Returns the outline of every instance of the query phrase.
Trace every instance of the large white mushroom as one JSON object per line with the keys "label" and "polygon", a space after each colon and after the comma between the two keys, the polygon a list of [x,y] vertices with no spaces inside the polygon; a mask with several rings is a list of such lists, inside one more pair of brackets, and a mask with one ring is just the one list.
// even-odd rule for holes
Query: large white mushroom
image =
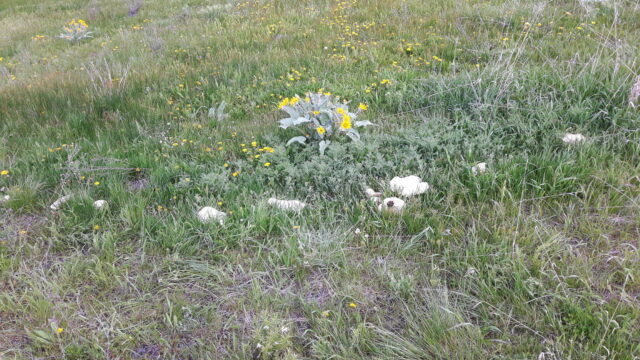
{"label": "large white mushroom", "polygon": [[68,201],[71,197],[71,195],[65,195],[58,199],[53,203],[50,205],[50,209],[56,211],[60,209],[62,205]]}
{"label": "large white mushroom", "polygon": [[224,224],[224,220],[227,214],[216,209],[212,207],[206,206],[201,209],[197,214],[199,220],[203,223],[207,223],[213,221],[218,221],[221,225]]}
{"label": "large white mushroom", "polygon": [[391,190],[405,197],[409,197],[421,194],[427,191],[430,187],[428,183],[424,182],[417,176],[412,175],[402,178],[398,177],[394,177],[390,182]]}
{"label": "large white mushroom", "polygon": [[276,207],[282,210],[290,211],[299,212],[307,205],[299,200],[281,200],[274,198],[270,198],[267,202],[268,204]]}
{"label": "large white mushroom", "polygon": [[108,204],[106,200],[96,200],[93,204],[94,208],[99,210],[101,209],[105,209],[108,205]]}
{"label": "large white mushroom", "polygon": [[382,202],[378,207],[378,210],[382,212],[389,212],[397,214],[401,213],[405,205],[405,201],[399,198],[395,197],[391,197],[389,198],[385,198]]}
{"label": "large white mushroom", "polygon": [[487,171],[487,163],[483,162],[477,164],[471,168],[473,175],[476,175],[484,173]]}
{"label": "large white mushroom", "polygon": [[562,139],[563,142],[567,144],[576,144],[580,142],[582,142],[586,140],[585,136],[581,134],[577,134],[567,133]]}

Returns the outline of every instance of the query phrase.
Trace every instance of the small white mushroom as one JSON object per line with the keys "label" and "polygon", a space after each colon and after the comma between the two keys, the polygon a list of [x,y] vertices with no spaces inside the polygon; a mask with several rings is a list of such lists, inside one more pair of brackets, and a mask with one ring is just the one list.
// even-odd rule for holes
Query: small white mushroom
{"label": "small white mushroom", "polygon": [[366,194],[371,197],[381,197],[382,195],[382,193],[381,192],[377,192],[375,191],[371,188],[367,188],[365,191]]}
{"label": "small white mushroom", "polygon": [[215,208],[206,206],[199,211],[197,215],[199,220],[203,223],[207,223],[213,221],[218,221],[222,225],[227,214],[216,209]]}
{"label": "small white mushroom", "polygon": [[4,195],[2,198],[3,203],[5,201],[9,201],[11,199],[10,195]]}
{"label": "small white mushroom", "polygon": [[377,192],[371,188],[366,188],[365,192],[369,198],[369,200],[376,204],[380,203],[382,194],[381,192]]}
{"label": "small white mushroom", "polygon": [[59,210],[62,205],[68,201],[71,197],[71,195],[66,195],[58,199],[53,203],[50,205],[50,209],[55,211]]}
{"label": "small white mushroom", "polygon": [[471,168],[473,175],[476,175],[484,173],[487,171],[487,163],[483,162],[477,164]]}
{"label": "small white mushroom", "polygon": [[405,205],[405,201],[399,198],[395,197],[391,197],[389,198],[385,198],[382,203],[378,206],[378,210],[382,212],[387,211],[393,213],[397,213],[395,214],[401,213]]}
{"label": "small white mushroom", "polygon": [[93,204],[94,208],[99,210],[100,209],[105,209],[108,205],[107,201],[105,200],[96,200]]}
{"label": "small white mushroom", "polygon": [[281,200],[274,198],[270,198],[267,203],[278,208],[282,210],[299,212],[307,205],[301,201],[295,200]]}
{"label": "small white mushroom", "polygon": [[574,144],[585,141],[586,137],[581,134],[577,134],[567,133],[562,139],[563,142],[567,144]]}
{"label": "small white mushroom", "polygon": [[402,178],[398,177],[394,177],[390,182],[391,189],[397,193],[405,197],[408,197],[421,194],[427,191],[430,187],[428,183],[424,182],[417,176],[413,175]]}

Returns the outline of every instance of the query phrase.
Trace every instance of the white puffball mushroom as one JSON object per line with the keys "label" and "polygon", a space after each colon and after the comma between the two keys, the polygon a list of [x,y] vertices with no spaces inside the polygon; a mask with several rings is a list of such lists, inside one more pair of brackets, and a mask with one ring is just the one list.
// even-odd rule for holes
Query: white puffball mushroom
{"label": "white puffball mushroom", "polygon": [[424,182],[417,176],[412,175],[402,178],[398,177],[394,177],[390,182],[391,190],[405,197],[409,197],[421,194],[427,191],[430,187],[428,183]]}
{"label": "white puffball mushroom", "polygon": [[94,208],[99,210],[101,209],[105,209],[108,205],[108,204],[106,200],[96,200],[93,204]]}
{"label": "white puffball mushroom", "polygon": [[50,209],[55,211],[59,210],[62,205],[68,201],[71,197],[71,195],[65,195],[58,199],[53,203],[50,205]]}
{"label": "white puffball mushroom", "polygon": [[402,212],[403,209],[405,205],[405,201],[399,198],[395,197],[391,197],[389,198],[385,198],[382,203],[378,206],[378,210],[382,212],[386,211],[397,214]]}
{"label": "white puffball mushroom", "polygon": [[471,168],[473,175],[476,175],[484,173],[487,171],[487,163],[483,162],[477,164]]}
{"label": "white puffball mushroom", "polygon": [[582,142],[586,140],[585,136],[581,134],[578,134],[566,133],[562,139],[563,142],[567,144],[576,144],[580,142]]}
{"label": "white puffball mushroom", "polygon": [[227,214],[216,209],[215,208],[206,206],[201,209],[197,214],[199,220],[203,223],[207,223],[213,221],[218,221],[222,225]]}
{"label": "white puffball mushroom", "polygon": [[281,200],[274,198],[269,198],[267,202],[268,204],[276,207],[282,210],[299,212],[307,205],[301,201],[295,200]]}

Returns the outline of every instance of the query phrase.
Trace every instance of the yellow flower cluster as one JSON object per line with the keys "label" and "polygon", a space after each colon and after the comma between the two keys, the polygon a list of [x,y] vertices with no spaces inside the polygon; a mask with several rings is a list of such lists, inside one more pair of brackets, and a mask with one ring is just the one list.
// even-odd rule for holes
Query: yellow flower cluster
{"label": "yellow flower cluster", "polygon": [[370,93],[382,86],[389,86],[391,85],[391,81],[388,79],[384,79],[379,82],[370,83],[372,84],[363,91],[366,93]]}
{"label": "yellow flower cluster", "polygon": [[351,129],[352,128],[350,115],[342,108],[338,108],[337,111],[341,116],[342,114],[342,122],[340,126],[343,130]]}
{"label": "yellow flower cluster", "polygon": [[83,20],[81,19],[75,20],[77,19],[72,19],[68,24],[69,26],[76,27],[76,26],[79,27],[87,28],[89,27],[87,23]]}

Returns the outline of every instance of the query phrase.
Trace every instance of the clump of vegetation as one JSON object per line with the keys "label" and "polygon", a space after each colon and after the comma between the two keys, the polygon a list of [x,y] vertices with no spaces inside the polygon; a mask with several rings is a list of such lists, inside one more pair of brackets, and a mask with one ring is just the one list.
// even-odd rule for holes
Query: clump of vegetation
{"label": "clump of vegetation", "polygon": [[297,95],[290,99],[286,98],[279,103],[279,108],[287,113],[290,117],[280,120],[280,127],[284,129],[295,127],[304,135],[293,137],[287,142],[287,146],[295,142],[302,144],[309,142],[318,145],[320,154],[324,155],[327,148],[333,140],[342,135],[346,136],[354,141],[360,141],[360,135],[356,128],[373,125],[369,120],[358,121],[357,117],[369,107],[360,102],[356,111],[349,111],[349,102],[341,101],[339,97],[335,97],[330,93],[318,93],[307,93],[303,99]]}
{"label": "clump of vegetation", "polygon": [[63,28],[63,32],[58,37],[72,42],[77,42],[83,39],[87,38],[92,37],[92,33],[89,29],[88,24],[84,20],[80,19],[73,19]]}

